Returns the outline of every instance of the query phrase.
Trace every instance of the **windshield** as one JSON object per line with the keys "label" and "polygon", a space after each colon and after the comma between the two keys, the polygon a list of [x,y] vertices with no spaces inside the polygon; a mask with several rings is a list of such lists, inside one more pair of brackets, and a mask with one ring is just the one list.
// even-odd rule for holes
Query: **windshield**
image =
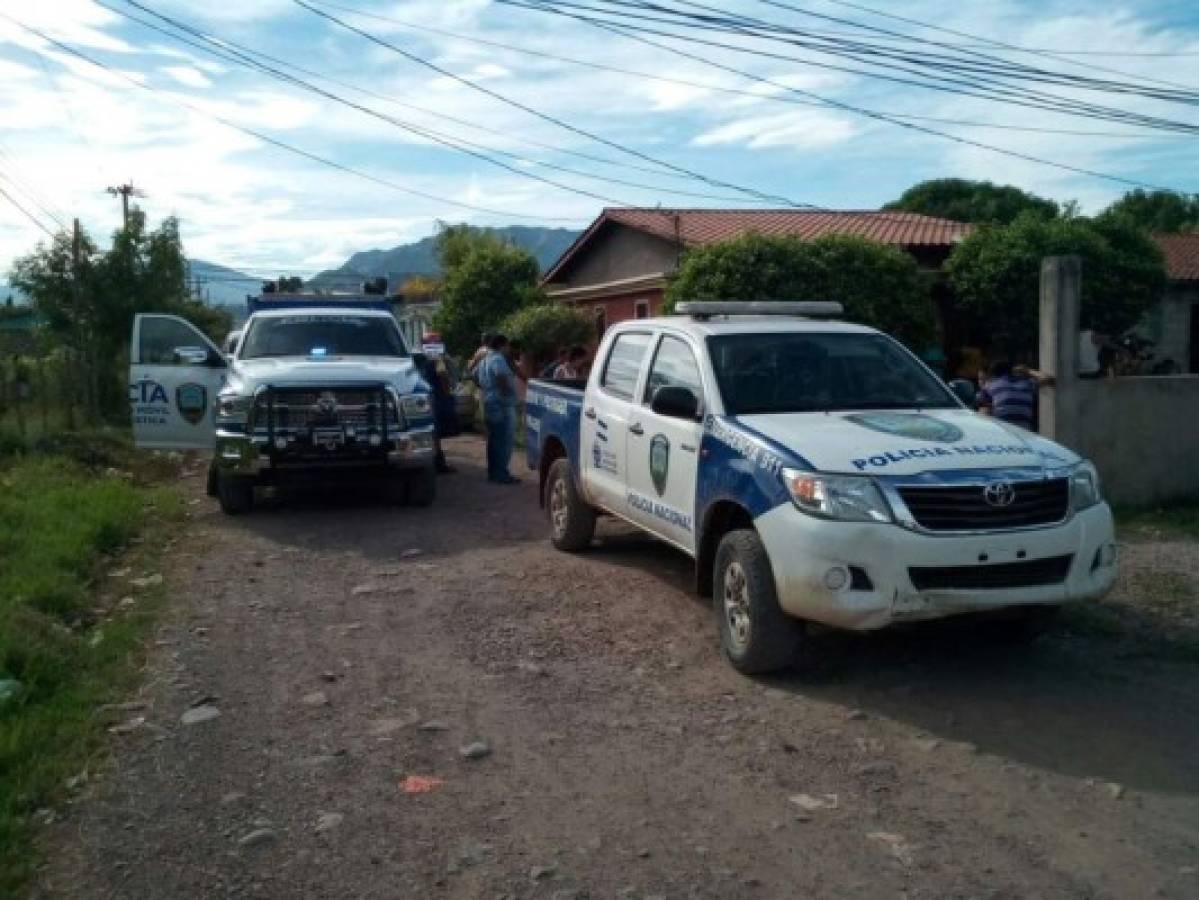
{"label": "windshield", "polygon": [[354,315],[301,315],[260,318],[253,321],[243,340],[239,358],[244,360],[268,357],[300,356],[311,357],[336,356],[408,356],[407,351],[397,327],[391,317]]}
{"label": "windshield", "polygon": [[878,409],[953,408],[961,406],[943,384],[892,339],[878,333],[789,333],[732,334],[708,337],[709,350],[715,375],[728,413],[739,414]]}

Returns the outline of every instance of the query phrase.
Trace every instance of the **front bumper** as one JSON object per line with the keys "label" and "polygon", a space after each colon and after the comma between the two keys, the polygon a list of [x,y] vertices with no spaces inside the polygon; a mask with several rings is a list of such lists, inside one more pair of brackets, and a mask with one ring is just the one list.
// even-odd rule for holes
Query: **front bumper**
{"label": "front bumper", "polygon": [[[1110,591],[1116,575],[1113,521],[1109,507],[1104,502],[1075,515],[1062,524],[1049,527],[975,534],[920,534],[896,525],[845,523],[818,519],[802,513],[788,502],[759,517],[755,523],[772,562],[780,606],[791,615],[837,627],[855,630],[874,630],[897,622],[921,620],[1022,605],[1056,604],[1097,599]],[[916,589],[911,568],[963,568],[1035,562],[1068,555],[1072,558],[1067,574],[1061,582],[1015,587]],[[839,568],[841,575],[829,575]]]}
{"label": "front bumper", "polygon": [[313,472],[378,468],[382,466],[396,470],[417,470],[433,466],[435,459],[433,428],[429,426],[399,433],[377,447],[348,445],[326,451],[294,441],[282,448],[273,444],[269,436],[264,434],[248,434],[217,428],[214,460],[221,471],[232,475],[262,479],[286,472]]}

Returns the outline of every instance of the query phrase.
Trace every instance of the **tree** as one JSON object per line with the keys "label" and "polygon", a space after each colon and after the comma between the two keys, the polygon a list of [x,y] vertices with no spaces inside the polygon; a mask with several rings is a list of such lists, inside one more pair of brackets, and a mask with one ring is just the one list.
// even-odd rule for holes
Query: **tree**
{"label": "tree", "polygon": [[558,348],[591,344],[596,338],[594,323],[586,315],[571,307],[545,303],[522,308],[510,315],[501,323],[499,330],[511,339],[519,341],[524,349],[534,360],[535,370],[554,356]]}
{"label": "tree", "polygon": [[496,328],[504,318],[521,308],[541,301],[543,297],[537,286],[539,270],[536,259],[528,252],[491,234],[461,225],[442,228],[438,244],[443,276],[441,305],[434,318],[434,326],[452,353],[466,354],[476,345],[482,332]]}
{"label": "tree", "polygon": [[128,228],[115,232],[111,248],[102,254],[88,235],[81,235],[78,273],[73,265],[71,236],[59,233],[48,246],[40,243],[36,251],[15,261],[9,280],[29,297],[36,312],[44,319],[50,340],[78,356],[86,373],[88,404],[94,412],[117,413],[124,409],[123,375],[112,364],[126,357],[133,316],[143,312],[167,312],[193,320],[218,341],[229,330],[229,312],[208,307],[189,298],[186,288],[186,263],[176,220],[168,217],[153,231],[147,231],[143,213],[133,209]]}
{"label": "tree", "polygon": [[298,276],[282,276],[275,282],[277,291],[281,293],[299,293],[303,288],[303,279]]}
{"label": "tree", "polygon": [[1016,357],[1031,357],[1038,343],[1039,277],[1044,256],[1077,254],[1082,261],[1080,326],[1116,336],[1134,326],[1167,286],[1164,263],[1157,246],[1138,228],[1119,218],[1047,220],[1028,213],[1007,226],[993,225],[980,228],[955,248],[946,266],[959,306],[972,314],[980,327],[994,335],[994,343]]}
{"label": "tree", "polygon": [[403,301],[409,303],[426,303],[435,302],[441,293],[441,284],[438,279],[424,275],[413,275],[404,281],[398,292]]}
{"label": "tree", "polygon": [[1168,233],[1190,232],[1199,230],[1199,194],[1186,194],[1162,190],[1148,192],[1138,188],[1125,194],[1102,212],[1101,218],[1121,218],[1149,232]]}
{"label": "tree", "polygon": [[913,258],[900,250],[858,237],[831,235],[807,242],[795,237],[749,234],[688,252],[666,292],[666,308],[669,312],[680,300],[826,300],[842,302],[847,317],[891,333],[915,349],[922,349],[934,337],[934,320],[930,292]]}
{"label": "tree", "polygon": [[970,223],[982,223],[991,222],[1008,224],[1024,213],[1033,213],[1043,218],[1055,218],[1059,212],[1058,204],[1010,185],[997,185],[990,182],[951,178],[925,180],[907,189],[899,199],[885,205],[884,209],[910,212]]}

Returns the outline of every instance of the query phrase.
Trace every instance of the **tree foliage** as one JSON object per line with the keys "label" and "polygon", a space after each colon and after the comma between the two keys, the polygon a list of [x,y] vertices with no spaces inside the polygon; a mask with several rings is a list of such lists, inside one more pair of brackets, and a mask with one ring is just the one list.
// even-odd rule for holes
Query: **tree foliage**
{"label": "tree foliage", "polygon": [[[130,216],[129,228],[115,232],[111,249],[102,253],[89,235],[81,234],[77,282],[73,261],[71,236],[60,232],[49,245],[40,243],[36,251],[15,261],[9,280],[29,297],[32,306],[43,317],[50,340],[92,361],[97,372],[125,356],[134,315],[145,312],[165,312],[185,317],[219,341],[231,326],[228,312],[189,298],[186,287],[187,268],[176,218],[167,218],[155,229],[147,231],[144,215],[135,209]],[[104,378],[97,378],[95,400],[103,411],[113,412],[121,405],[120,372],[104,370]]]}
{"label": "tree foliage", "polygon": [[595,342],[596,336],[594,324],[585,314],[573,308],[554,304],[544,303],[526,307],[510,315],[501,323],[499,330],[511,339],[518,341],[537,367],[552,358],[558,349],[578,344],[585,345]]}
{"label": "tree foliage", "polygon": [[441,282],[436,278],[424,275],[413,275],[406,279],[401,286],[398,293],[405,303],[420,303],[435,302],[441,293]]}
{"label": "tree foliage", "polygon": [[1149,232],[1164,233],[1192,232],[1199,230],[1199,194],[1186,194],[1163,190],[1148,192],[1139,188],[1127,193],[1104,210],[1102,218],[1120,218]]}
{"label": "tree foliage", "polygon": [[537,285],[539,270],[536,259],[528,252],[492,234],[462,225],[444,226],[437,243],[443,274],[441,304],[433,323],[452,353],[465,354],[476,345],[482,332],[494,329],[509,315],[543,299]]}
{"label": "tree foliage", "polygon": [[665,296],[668,312],[681,300],[786,300],[790,301],[825,300],[842,302],[847,318],[890,332],[912,347],[921,348],[934,337],[934,320],[929,288],[913,258],[900,250],[858,237],[831,235],[807,242],[795,237],[750,234],[690,251],[685,257]]}
{"label": "tree foliage", "polygon": [[950,178],[923,181],[910,187],[897,200],[885,205],[884,209],[910,212],[970,223],[1010,223],[1022,214],[1032,213],[1044,218],[1055,218],[1059,212],[1059,206],[1054,202],[1009,185],[997,185],[992,182]]}
{"label": "tree foliage", "polygon": [[1022,216],[1008,226],[983,226],[956,247],[946,266],[959,306],[972,314],[980,326],[993,335],[995,344],[1018,356],[1030,356],[1037,347],[1040,267],[1044,256],[1079,255],[1082,265],[1080,325],[1114,336],[1132,328],[1163,292],[1167,282],[1164,263],[1158,248],[1140,229],[1119,218],[1048,220],[1033,214]]}

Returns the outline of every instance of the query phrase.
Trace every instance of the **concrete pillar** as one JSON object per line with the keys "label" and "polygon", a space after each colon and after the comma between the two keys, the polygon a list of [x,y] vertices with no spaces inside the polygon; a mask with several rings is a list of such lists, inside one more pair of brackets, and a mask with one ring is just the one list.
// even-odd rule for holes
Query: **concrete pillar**
{"label": "concrete pillar", "polygon": [[1039,433],[1069,447],[1078,447],[1078,416],[1079,320],[1081,277],[1081,260],[1076,255],[1043,258],[1040,276],[1040,323],[1039,368],[1043,374],[1054,377],[1054,384],[1040,387],[1039,400]]}

